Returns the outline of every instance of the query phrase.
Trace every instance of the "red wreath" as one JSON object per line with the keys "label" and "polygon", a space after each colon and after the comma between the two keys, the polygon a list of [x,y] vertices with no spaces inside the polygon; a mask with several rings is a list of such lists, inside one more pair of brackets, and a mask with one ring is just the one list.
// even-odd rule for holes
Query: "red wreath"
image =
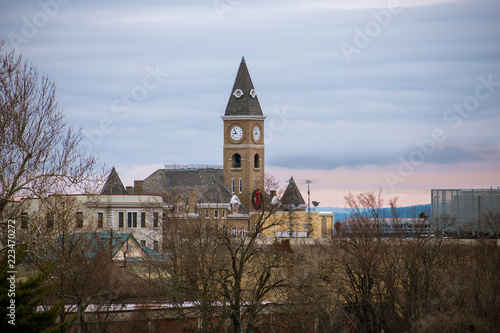
{"label": "red wreath", "polygon": [[255,189],[252,195],[252,201],[253,207],[257,210],[261,209],[264,199],[262,191],[258,189]]}

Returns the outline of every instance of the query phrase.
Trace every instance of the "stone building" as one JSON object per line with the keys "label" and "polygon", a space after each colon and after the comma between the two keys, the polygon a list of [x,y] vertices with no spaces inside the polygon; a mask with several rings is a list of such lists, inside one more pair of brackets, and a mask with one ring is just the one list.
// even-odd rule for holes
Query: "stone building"
{"label": "stone building", "polygon": [[26,202],[23,211],[20,228],[20,233],[25,237],[41,235],[55,238],[62,233],[75,233],[80,234],[114,232],[122,234],[129,234],[138,241],[140,246],[148,247],[157,251],[162,248],[162,240],[161,223],[164,209],[167,207],[161,195],[147,194],[140,194],[126,191],[115,169],[113,168],[100,194],[83,194],[53,195],[43,199],[33,199]]}
{"label": "stone building", "polygon": [[224,124],[223,162],[222,166],[184,165],[171,165],[156,171],[144,180],[134,182],[134,188],[127,188],[124,192],[147,195],[161,195],[166,203],[166,214],[173,214],[178,217],[211,219],[225,224],[229,229],[236,233],[244,233],[249,227],[251,214],[264,202],[254,202],[261,199],[260,193],[264,193],[265,161],[264,128],[265,117],[262,112],[258,99],[245,62],[244,57],[240,64],[224,115],[222,119]]}
{"label": "stone building", "polygon": [[[127,188],[124,192],[145,195],[161,195],[165,203],[165,214],[180,218],[205,218],[223,225],[236,234],[243,234],[250,228],[251,216],[274,197],[276,193],[265,195],[265,159],[264,124],[266,117],[263,113],[244,58],[242,58],[222,120],[223,124],[223,166],[181,165],[166,165],[164,169],[159,169],[143,180],[134,180],[134,187]],[[302,226],[291,234],[295,237],[326,237],[326,230],[333,230],[333,213],[320,215],[316,212],[306,212],[306,204],[294,182],[287,189],[281,199],[280,215],[293,210],[293,218],[301,221],[294,224]],[[277,233],[267,236],[286,235],[277,231]]]}

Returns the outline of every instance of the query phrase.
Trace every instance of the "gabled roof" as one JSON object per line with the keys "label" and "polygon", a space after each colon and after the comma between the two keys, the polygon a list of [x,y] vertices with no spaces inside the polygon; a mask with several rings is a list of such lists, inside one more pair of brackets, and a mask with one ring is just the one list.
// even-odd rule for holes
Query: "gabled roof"
{"label": "gabled roof", "polygon": [[126,190],[120,178],[115,169],[115,167],[113,167],[103,188],[101,192],[101,194],[127,194]]}
{"label": "gabled roof", "polygon": [[229,191],[224,187],[217,183],[216,179],[213,173],[212,174],[209,183],[206,189],[203,194],[202,198],[200,202],[205,203],[229,203],[231,197]]}
{"label": "gabled roof", "polygon": [[121,233],[99,232],[94,233],[80,233],[62,234],[58,235],[52,246],[51,251],[56,250],[64,246],[73,248],[79,251],[88,259],[94,258],[100,253],[110,252],[111,258],[115,257],[119,250],[123,248],[123,247],[129,239],[134,242],[142,249],[144,253],[151,255],[159,255],[159,253],[140,244],[131,233]]}
{"label": "gabled roof", "polygon": [[189,190],[196,190],[197,200],[198,203],[229,203],[232,196],[230,192],[225,186],[223,182],[223,170],[212,168],[201,168],[199,169],[160,169],[155,172],[144,180],[143,187],[144,193],[149,194],[169,194],[174,200],[180,196],[184,198],[189,198]]}
{"label": "gabled roof", "polygon": [[[244,116],[248,115],[253,116],[263,116],[263,114],[257,96],[252,97],[251,92],[254,88],[244,58],[242,58],[229,100],[225,112],[225,116]],[[234,93],[239,88],[243,93],[242,97],[237,98]]]}
{"label": "gabled roof", "polygon": [[[305,205],[305,202],[293,178],[294,177],[291,177],[283,195],[281,201],[283,207],[288,206],[293,203],[296,206],[301,205]],[[290,195],[291,197],[291,203],[290,200]]]}

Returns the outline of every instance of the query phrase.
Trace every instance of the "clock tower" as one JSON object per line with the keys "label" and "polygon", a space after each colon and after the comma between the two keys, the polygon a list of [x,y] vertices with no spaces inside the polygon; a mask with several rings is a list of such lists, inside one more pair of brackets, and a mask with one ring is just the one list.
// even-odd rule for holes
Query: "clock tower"
{"label": "clock tower", "polygon": [[222,118],[224,123],[223,170],[224,185],[234,194],[238,196],[243,206],[251,213],[255,209],[254,204],[260,202],[252,202],[252,195],[259,190],[264,191],[265,160],[264,129],[264,121],[266,117],[263,114],[244,59],[242,58],[226,109],[225,114]]}

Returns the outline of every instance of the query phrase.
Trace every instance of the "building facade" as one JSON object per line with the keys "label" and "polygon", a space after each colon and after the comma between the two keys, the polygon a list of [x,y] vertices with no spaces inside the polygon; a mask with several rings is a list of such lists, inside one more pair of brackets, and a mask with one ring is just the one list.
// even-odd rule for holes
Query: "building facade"
{"label": "building facade", "polygon": [[[77,232],[104,232],[109,231],[132,234],[143,245],[158,251],[166,247],[162,243],[162,223],[170,218],[183,219],[205,219],[222,226],[236,235],[245,235],[252,225],[252,216],[262,209],[269,208],[270,200],[281,201],[277,214],[284,219],[288,216],[295,220],[293,230],[289,229],[290,222],[284,229],[262,234],[271,237],[326,237],[333,228],[333,213],[327,215],[314,212],[306,212],[306,205],[292,177],[282,198],[277,198],[275,193],[266,194],[265,181],[265,119],[244,58],[242,57],[222,120],[223,124],[223,160],[221,166],[188,165],[166,165],[143,180],[135,180],[133,186],[124,186],[114,167],[99,195],[90,196],[84,195],[70,196],[80,204],[72,219]],[[44,228],[48,231],[57,219],[47,218]],[[34,200],[34,207],[44,203]]]}
{"label": "building facade", "polygon": [[478,232],[485,233],[491,233],[500,227],[500,221],[489,221],[488,216],[492,214],[500,212],[500,189],[488,188],[490,189],[431,189],[431,198],[432,223],[434,227],[442,227],[445,232],[454,233],[474,233]]}
{"label": "building facade", "polygon": [[161,196],[153,195],[113,194],[85,195],[75,195],[53,196],[45,199],[32,199],[24,212],[26,219],[22,219],[20,232],[26,237],[36,238],[40,235],[55,238],[62,233],[68,234],[77,233],[99,233],[112,232],[131,235],[138,241],[141,246],[150,248],[156,251],[160,250],[162,246],[162,217],[165,206]]}

